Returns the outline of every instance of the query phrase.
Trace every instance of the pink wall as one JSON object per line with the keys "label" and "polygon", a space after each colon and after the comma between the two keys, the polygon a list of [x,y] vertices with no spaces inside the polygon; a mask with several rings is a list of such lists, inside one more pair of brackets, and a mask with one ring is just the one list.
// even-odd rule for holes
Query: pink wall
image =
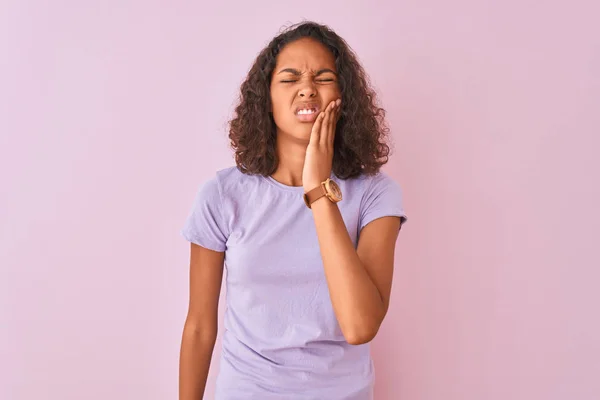
{"label": "pink wall", "polygon": [[26,2],[14,0],[0,4],[0,124],[0,398],[8,400],[176,399],[179,338],[186,309],[188,245],[178,234],[198,184],[218,169],[232,164],[224,126],[239,85],[254,56],[282,24],[306,17],[330,24],[355,48],[380,92],[395,134],[396,154],[386,170],[403,184],[410,220],[399,241],[391,312],[373,346],[377,367],[377,400],[551,400],[600,398],[600,325],[598,308],[600,201],[598,152],[600,128],[600,31],[593,25],[600,10],[589,2],[504,1],[491,5],[481,1],[325,2],[309,12],[306,3],[242,2],[232,5],[198,2],[82,1]]}

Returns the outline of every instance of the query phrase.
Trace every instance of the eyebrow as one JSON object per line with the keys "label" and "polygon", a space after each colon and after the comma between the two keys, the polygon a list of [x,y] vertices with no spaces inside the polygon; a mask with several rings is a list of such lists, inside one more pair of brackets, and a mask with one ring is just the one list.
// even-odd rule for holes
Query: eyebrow
{"label": "eyebrow", "polygon": [[[303,74],[298,70],[293,68],[286,68],[278,72],[278,74],[285,73],[290,73],[296,76],[299,76]],[[320,70],[314,75],[317,76],[321,75],[325,73],[331,73],[337,76],[336,72],[328,68],[325,68]]]}

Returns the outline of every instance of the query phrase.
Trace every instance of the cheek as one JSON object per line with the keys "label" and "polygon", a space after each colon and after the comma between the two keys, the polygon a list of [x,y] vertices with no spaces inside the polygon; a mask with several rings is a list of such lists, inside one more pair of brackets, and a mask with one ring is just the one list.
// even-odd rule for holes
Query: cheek
{"label": "cheek", "polygon": [[272,112],[275,122],[283,122],[288,118],[286,114],[288,114],[289,110],[285,106],[285,105],[280,103],[274,102],[272,102]]}
{"label": "cheek", "polygon": [[337,85],[334,87],[328,88],[327,90],[323,92],[323,99],[325,103],[325,105],[327,105],[331,102],[340,98],[341,98],[341,93]]}
{"label": "cheek", "polygon": [[290,112],[289,107],[284,104],[280,103],[272,103],[272,115],[276,126],[281,129],[285,130],[289,130],[295,122],[294,115]]}
{"label": "cheek", "polygon": [[283,92],[278,90],[272,90],[270,94],[271,105],[271,109],[273,113],[279,113],[283,111],[286,107],[286,100],[288,96]]}

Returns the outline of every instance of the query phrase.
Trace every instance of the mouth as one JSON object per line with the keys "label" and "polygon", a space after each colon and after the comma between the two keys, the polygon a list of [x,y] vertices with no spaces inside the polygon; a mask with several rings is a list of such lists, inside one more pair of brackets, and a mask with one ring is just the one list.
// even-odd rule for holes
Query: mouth
{"label": "mouth", "polygon": [[314,122],[318,114],[319,114],[320,108],[317,103],[307,103],[298,106],[295,111],[295,114],[299,121],[304,122]]}

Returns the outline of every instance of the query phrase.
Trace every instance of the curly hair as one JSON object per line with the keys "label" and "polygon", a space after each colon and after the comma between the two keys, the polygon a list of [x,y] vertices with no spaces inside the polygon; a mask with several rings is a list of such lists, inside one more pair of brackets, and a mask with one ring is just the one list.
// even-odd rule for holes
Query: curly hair
{"label": "curly hair", "polygon": [[390,148],[387,142],[389,138],[389,128],[385,120],[385,110],[377,105],[376,93],[370,86],[369,78],[360,64],[357,57],[345,41],[327,26],[308,21],[290,26],[274,38],[258,55],[240,89],[239,103],[236,107],[234,118],[229,121],[229,137],[231,146],[235,152],[235,162],[242,173],[269,176],[276,171],[278,164],[276,148],[276,126],[271,112],[270,83],[278,55],[287,44],[304,37],[314,38],[323,44],[333,53],[338,74],[339,87],[342,98],[342,107],[340,117],[336,127],[332,168],[334,174],[342,179],[357,177],[362,174],[373,175],[387,162],[390,154]]}

